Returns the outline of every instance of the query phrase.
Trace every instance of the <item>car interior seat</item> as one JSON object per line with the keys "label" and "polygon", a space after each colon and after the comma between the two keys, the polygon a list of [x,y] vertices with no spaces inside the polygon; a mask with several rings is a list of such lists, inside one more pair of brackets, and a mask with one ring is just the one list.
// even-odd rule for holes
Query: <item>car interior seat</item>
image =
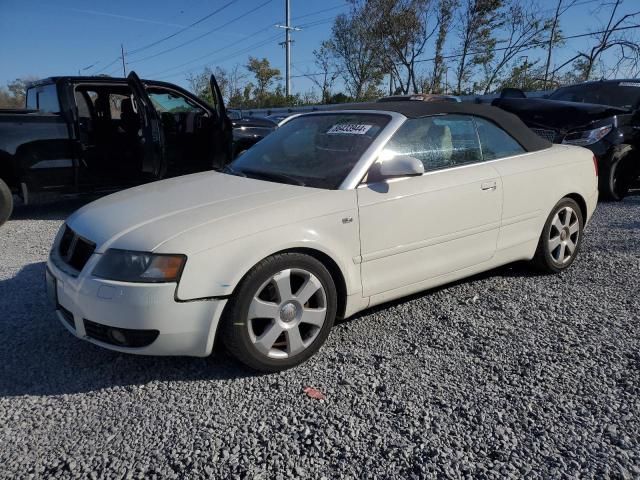
{"label": "car interior seat", "polygon": [[139,117],[135,112],[133,106],[132,100],[130,98],[126,98],[121,100],[120,107],[121,112],[120,117],[121,121],[121,125],[126,134],[132,137],[137,136],[138,131],[140,127],[140,121]]}
{"label": "car interior seat", "polygon": [[426,161],[427,166],[431,168],[444,168],[454,164],[452,140],[450,128],[446,125],[439,125],[435,124],[431,124],[426,134],[425,142],[427,153],[429,157]]}

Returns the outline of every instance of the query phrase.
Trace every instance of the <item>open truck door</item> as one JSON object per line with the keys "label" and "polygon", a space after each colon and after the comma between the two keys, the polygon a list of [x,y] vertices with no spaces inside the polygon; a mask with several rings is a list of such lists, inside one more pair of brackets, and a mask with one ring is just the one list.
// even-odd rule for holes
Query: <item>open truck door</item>
{"label": "open truck door", "polygon": [[138,135],[141,146],[142,162],[142,172],[149,175],[154,179],[162,178],[167,168],[165,157],[165,145],[164,134],[160,117],[149,97],[147,94],[145,86],[135,72],[132,71],[127,78],[129,86],[132,92],[132,101],[134,109],[139,117],[141,126]]}
{"label": "open truck door", "polygon": [[215,76],[212,74],[210,78],[210,86],[212,95],[214,111],[216,116],[214,121],[213,136],[213,169],[221,169],[233,159],[233,133],[231,120],[228,118],[223,98]]}

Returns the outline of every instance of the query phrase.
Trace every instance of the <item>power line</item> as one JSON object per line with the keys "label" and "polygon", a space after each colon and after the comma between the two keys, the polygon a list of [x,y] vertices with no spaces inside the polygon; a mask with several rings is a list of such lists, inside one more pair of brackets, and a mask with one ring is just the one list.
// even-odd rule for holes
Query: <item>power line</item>
{"label": "power line", "polygon": [[143,46],[133,50],[128,53],[135,54],[141,51],[145,50],[174,37],[186,31],[203,22],[227,8],[239,0],[231,0],[229,2],[194,22],[172,34],[155,41]]}
{"label": "power line", "polygon": [[[346,2],[345,4],[328,8],[320,10],[303,15],[297,16],[292,18],[292,20],[297,20],[311,16],[321,13],[325,13],[325,12],[343,8],[349,5]],[[595,1],[596,0],[591,0],[591,1]]]}
{"label": "power line", "polygon": [[[172,67],[160,71],[150,76],[162,75],[168,72],[199,61],[205,58],[220,54],[220,52],[227,48],[233,47],[239,43],[255,37],[257,35],[261,33],[272,29],[274,25],[270,25],[249,34],[243,39],[226,45],[195,58]],[[311,28],[324,23],[332,21],[336,16],[314,21],[300,26],[302,28]],[[323,13],[329,10],[335,10],[336,6],[329,9],[325,9],[313,12],[297,17],[293,17],[293,20]],[[189,69],[179,73],[184,73],[199,67],[194,67],[193,69]],[[177,74],[171,74],[170,77],[174,76]],[[276,38],[280,35],[278,34]]]}
{"label": "power line", "polygon": [[[214,62],[222,62],[238,56],[256,49],[268,44],[276,38],[280,37],[280,33],[272,37],[266,39],[254,45],[249,46],[242,49],[227,56],[214,59],[204,64],[182,71],[161,77],[160,79],[170,78],[188,73],[200,68],[204,68]],[[291,78],[295,78],[293,75]],[[173,69],[169,69],[168,71]]]}
{"label": "power line", "polygon": [[[170,35],[139,48],[133,50],[128,54],[134,54],[152,47],[164,41],[174,37],[184,32],[210,18],[214,15],[220,12],[234,3],[235,3],[239,0],[231,0],[231,1],[219,8],[196,21],[176,32]],[[95,72],[95,74],[105,70],[116,63],[120,61],[122,57],[119,56],[111,62],[107,64]],[[107,74],[113,73],[113,70]]]}
{"label": "power line", "polygon": [[220,30],[225,27],[235,22],[244,18],[248,15],[260,9],[273,2],[275,0],[268,0],[257,6],[251,9],[215,28],[189,40],[175,46],[143,58],[135,60],[130,63],[140,63],[167,53],[192,43]]}
{"label": "power line", "polygon": [[[268,44],[281,37],[283,33],[277,33],[277,34],[266,39],[256,43],[243,48],[226,56],[215,59],[216,62],[222,62],[241,55],[252,51]],[[213,59],[212,61],[206,63],[186,70],[163,76],[159,77],[159,79],[163,79],[170,78],[188,73],[200,68],[203,68],[213,63]]]}

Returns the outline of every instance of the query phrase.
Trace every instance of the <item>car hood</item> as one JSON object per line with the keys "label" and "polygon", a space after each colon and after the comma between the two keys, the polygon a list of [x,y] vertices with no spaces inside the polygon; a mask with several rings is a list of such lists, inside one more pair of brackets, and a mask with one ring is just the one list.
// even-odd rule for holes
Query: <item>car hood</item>
{"label": "car hood", "polygon": [[541,128],[547,127],[566,132],[586,126],[594,121],[629,112],[625,109],[604,105],[560,101],[545,99],[521,98],[502,98],[493,100],[492,105],[515,114],[529,126]]}
{"label": "car hood", "polygon": [[[205,172],[152,183],[122,191],[98,200],[81,208],[67,220],[67,224],[79,235],[96,243],[96,252],[101,253],[110,248],[117,248],[144,251],[157,251],[166,242],[204,225],[220,224],[221,228],[215,230],[213,237],[207,238],[207,242],[220,243],[252,232],[252,218],[267,216],[274,206],[289,203],[293,200],[320,194],[323,190],[269,182],[213,172]],[[228,228],[230,219],[242,216],[242,222],[235,222],[234,228]]]}

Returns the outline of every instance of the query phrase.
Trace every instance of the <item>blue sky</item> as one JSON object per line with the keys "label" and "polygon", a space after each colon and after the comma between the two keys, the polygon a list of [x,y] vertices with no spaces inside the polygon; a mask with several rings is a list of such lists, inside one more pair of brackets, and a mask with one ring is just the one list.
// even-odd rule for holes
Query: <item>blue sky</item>
{"label": "blue sky", "polygon": [[[128,71],[132,69],[144,77],[164,80],[186,86],[186,77],[189,71],[199,72],[206,65],[230,68],[237,64],[245,65],[249,55],[267,58],[284,73],[284,49],[277,44],[283,40],[284,32],[273,25],[284,22],[284,0],[188,0],[181,2],[161,0],[143,1],[112,0],[108,2],[61,0],[54,1],[0,0],[0,85],[20,76],[43,77],[53,75],[107,73],[117,76],[122,74],[121,61],[115,61],[120,54],[120,44],[124,44]],[[291,0],[293,26],[304,26],[303,30],[294,34],[292,76],[314,71],[312,51],[329,36],[333,17],[347,10],[345,0],[325,0],[321,2]],[[578,5],[563,17],[562,30],[568,35],[599,29],[603,21],[594,10],[601,0],[580,0]],[[558,55],[559,62],[568,57],[585,39],[570,40]],[[291,80],[294,93],[305,92],[313,86],[305,77]],[[557,0],[539,0],[540,8],[551,12]],[[199,24],[185,30],[186,26],[217,10],[221,10]],[[626,0],[622,10],[630,11],[640,0]],[[452,37],[446,46],[446,53],[455,52],[456,43]],[[175,33],[172,38],[147,48],[152,43]],[[536,51],[526,53],[536,58]]]}

